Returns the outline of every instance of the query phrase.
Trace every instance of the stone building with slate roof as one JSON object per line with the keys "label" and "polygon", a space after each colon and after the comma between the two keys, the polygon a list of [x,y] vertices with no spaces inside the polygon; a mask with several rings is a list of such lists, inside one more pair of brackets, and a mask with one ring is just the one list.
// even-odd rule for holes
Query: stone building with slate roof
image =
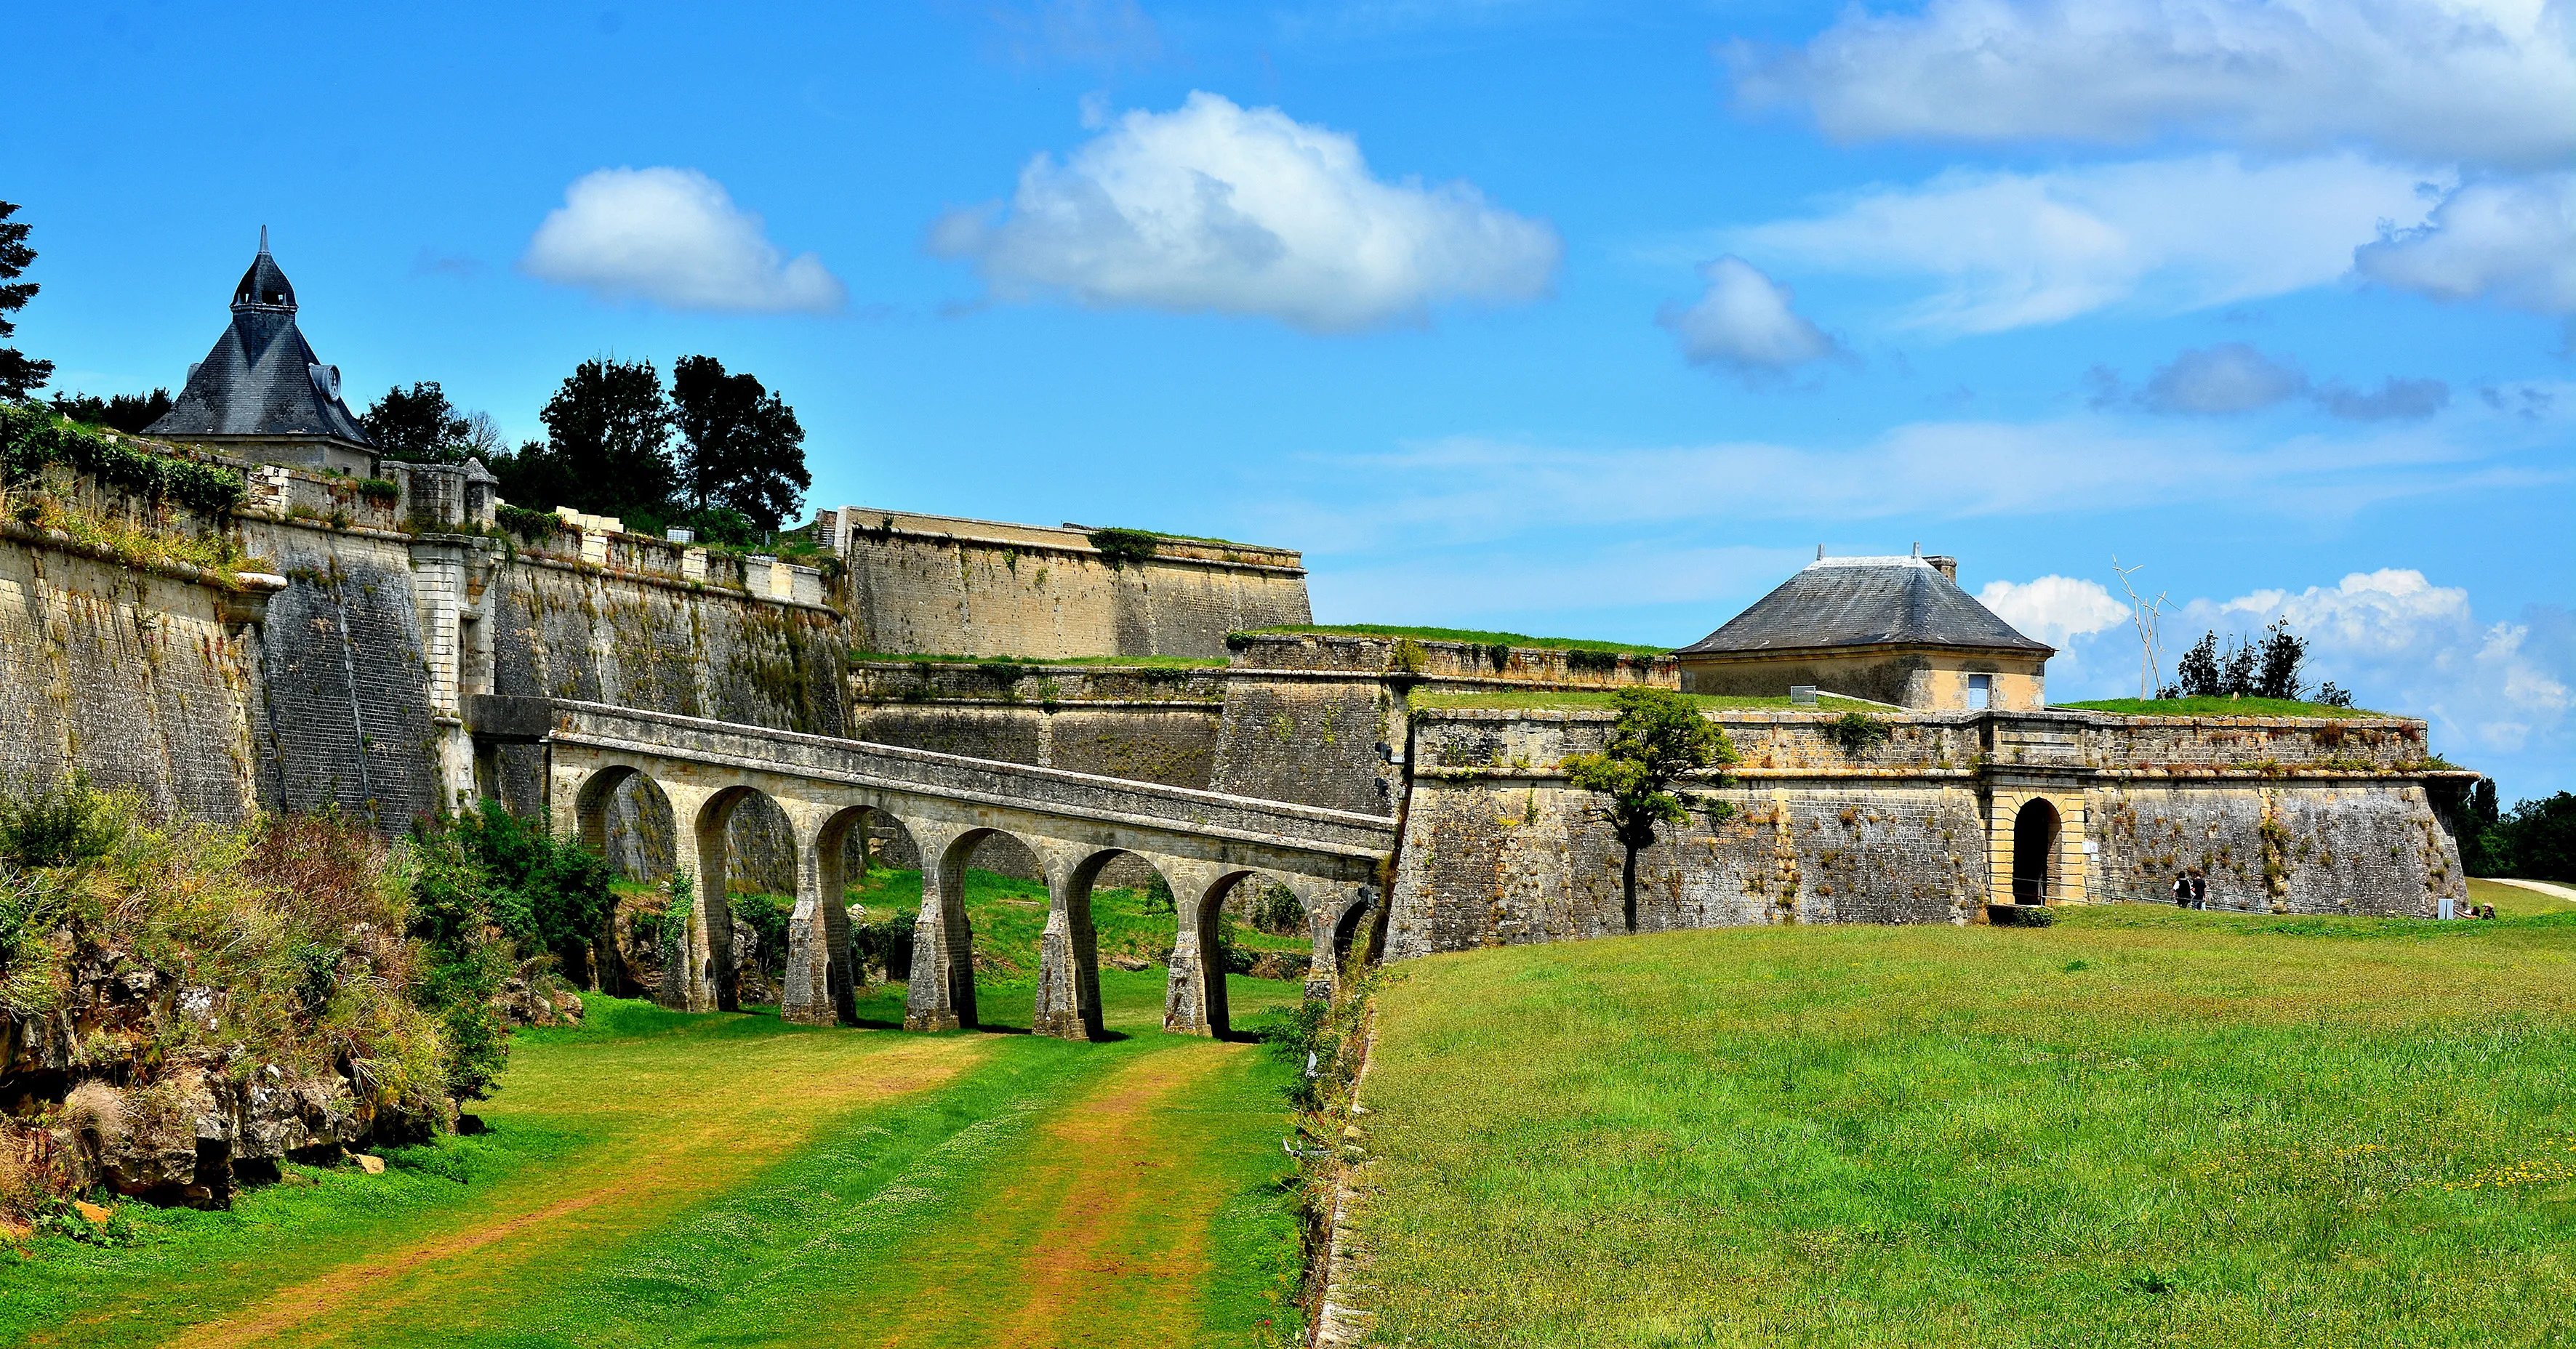
{"label": "stone building with slate roof", "polygon": [[1820,557],[1711,635],[1674,652],[1686,692],[1743,696],[1783,696],[1795,685],[1918,710],[2039,710],[2045,707],[2044,666],[2053,649],[2018,632],[1955,584],[1956,559],[1920,556],[1826,558]]}
{"label": "stone building with slate roof", "polygon": [[339,368],[322,363],[297,326],[295,293],[269,251],[264,227],[259,251],[241,279],[231,305],[232,320],[205,359],[191,367],[184,388],[169,412],[147,429],[147,434],[210,448],[248,460],[367,477],[377,476],[376,448],[341,396]]}

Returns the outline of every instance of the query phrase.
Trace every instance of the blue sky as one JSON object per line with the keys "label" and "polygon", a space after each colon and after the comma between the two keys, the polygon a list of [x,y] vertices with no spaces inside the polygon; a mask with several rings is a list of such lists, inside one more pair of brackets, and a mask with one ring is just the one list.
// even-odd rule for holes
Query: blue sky
{"label": "blue sky", "polygon": [[2430,717],[2437,749],[2500,777],[2507,799],[2576,786],[2576,484],[2576,11],[2567,0],[2309,3],[2161,0],[1702,5],[1476,0],[1262,5],[898,2],[867,6],[357,7],[47,6],[19,20],[30,51],[1,92],[0,186],[41,251],[18,343],[89,393],[176,386],[214,338],[262,223],[300,294],[305,332],[359,393],[426,378],[525,437],[552,386],[582,358],[714,354],[783,392],[808,427],[817,505],[858,503],[1004,519],[1130,525],[1304,547],[1321,619],[1431,622],[1679,644],[1708,632],[1815,551],[1957,553],[1963,584],[2063,653],[2049,672],[2057,699],[2135,693],[2138,659],[2112,557],[2167,603],[2165,664],[2204,627],[2247,632],[2282,614],[2316,638],[2315,668],[2373,705]]}

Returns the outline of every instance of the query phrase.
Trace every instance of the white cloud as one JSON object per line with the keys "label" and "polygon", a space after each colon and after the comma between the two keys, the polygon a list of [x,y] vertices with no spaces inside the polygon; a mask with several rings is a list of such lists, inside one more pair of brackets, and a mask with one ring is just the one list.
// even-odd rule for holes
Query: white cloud
{"label": "white cloud", "polygon": [[[1942,519],[2117,513],[2173,504],[2242,511],[2251,503],[2295,499],[2313,516],[2343,515],[2377,503],[2442,494],[2564,483],[2569,471],[2530,452],[2563,444],[2563,414],[2532,420],[2480,404],[2424,423],[2288,435],[2222,422],[2152,423],[2087,414],[2034,423],[1943,421],[1899,425],[1855,445],[1821,448],[1753,441],[1606,449],[1459,436],[1410,445],[1392,453],[1316,458],[1308,486],[1287,485],[1264,529],[1326,553],[1401,541],[1442,542],[1507,537],[1521,530],[1760,520],[1832,520],[1847,528],[1897,516]],[[1367,501],[1353,500],[1346,487],[1356,479],[1375,484]]]}
{"label": "white cloud", "polygon": [[2278,617],[2311,641],[2312,677],[2335,680],[2367,705],[2427,716],[2485,750],[2508,752],[2523,749],[2529,735],[2562,725],[2571,706],[2570,681],[2576,681],[2576,670],[2546,665],[2527,649],[2530,625],[2484,622],[2475,617],[2465,588],[2436,586],[2417,569],[2387,569],[2348,575],[2333,587],[2312,586],[2301,592],[2262,590],[2218,604],[2195,604],[2184,615],[2193,631],[2253,632]]}
{"label": "white cloud", "polygon": [[2223,343],[2209,348],[2186,350],[2170,364],[2154,372],[2140,396],[2143,404],[2152,411],[2195,414],[2228,414],[2269,407],[2305,392],[2309,381],[2294,363],[2272,360],[2246,343]]}
{"label": "white cloud", "polygon": [[1351,331],[1422,318],[1432,303],[1449,300],[1519,301],[1547,292],[1562,250],[1549,225],[1490,206],[1472,185],[1380,181],[1371,172],[1352,136],[1292,120],[1275,108],[1245,109],[1218,95],[1195,91],[1172,113],[1127,112],[1061,164],[1041,154],[1024,169],[1008,209],[950,213],[933,226],[933,251],[974,260],[995,291],[1010,299],[1059,290],[1088,305],[1264,315],[1313,331]]}
{"label": "white cloud", "polygon": [[2173,130],[2283,152],[2356,144],[2421,163],[2465,161],[2520,166],[2560,163],[2576,152],[2575,11],[2562,0],[1933,0],[1916,14],[1851,13],[1796,52],[1765,51],[1739,43],[1726,54],[1742,97],[1753,105],[1804,104],[1827,134],[1844,139],[2070,140],[2134,144]]}
{"label": "white cloud", "polygon": [[1952,170],[1914,188],[1874,188],[1845,199],[1830,214],[1753,226],[1721,235],[1728,246],[1748,256],[1848,274],[1926,278],[1937,288],[1898,320],[1900,326],[1956,332],[1988,332],[2054,322],[2120,304],[2175,313],[2265,297],[2335,281],[2353,267],[2353,250],[2379,237],[2383,226],[2412,227],[2427,215],[2421,176],[2344,154],[2258,165],[2221,154],[2026,173]]}
{"label": "white cloud", "polygon": [[[2358,248],[2353,263],[2359,274],[2381,283],[2453,302],[2486,297],[2510,306],[2550,315],[2576,314],[2576,174],[2561,173],[2518,180],[2472,182],[2451,193],[2420,227],[2390,230],[2382,241]],[[2558,109],[2559,120],[2576,126],[2572,103]]]}
{"label": "white cloud", "polygon": [[811,252],[789,259],[765,237],[760,217],[739,209],[722,186],[698,170],[655,167],[642,169],[600,169],[577,180],[567,189],[564,205],[549,214],[536,231],[520,264],[529,274],[554,283],[585,288],[607,298],[648,300],[674,309],[770,312],[831,312],[847,300],[843,285]]}
{"label": "white cloud", "polygon": [[1729,254],[1703,266],[1700,272],[1709,285],[1699,300],[1687,307],[1666,306],[1658,321],[1675,335],[1687,357],[1694,362],[1755,374],[1776,372],[1833,355],[1837,345],[1811,322],[1794,311],[1791,293],[1739,258]]}
{"label": "white cloud", "polygon": [[2024,634],[2063,650],[2076,637],[2093,634],[2130,621],[2131,609],[2095,581],[2048,574],[2028,582],[1993,581],[1978,590],[1977,600]]}

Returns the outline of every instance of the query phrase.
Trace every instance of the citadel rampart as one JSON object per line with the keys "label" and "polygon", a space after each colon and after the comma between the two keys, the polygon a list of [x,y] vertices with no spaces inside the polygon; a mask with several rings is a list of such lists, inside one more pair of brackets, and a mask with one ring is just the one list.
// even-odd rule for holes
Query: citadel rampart
{"label": "citadel rampart", "polygon": [[[2160,899],[2177,867],[2204,867],[2216,902],[2277,912],[2435,915],[2441,900],[2466,894],[2455,844],[2427,792],[2459,776],[2427,760],[2422,722],[2403,719],[2132,718],[2072,712],[1897,714],[1884,718],[1886,738],[1852,752],[1833,736],[1827,714],[1738,712],[1718,716],[1740,756],[1730,783],[1701,792],[1724,811],[1699,811],[1639,857],[1641,930],[1790,922],[1981,922],[1992,903]],[[1571,788],[1557,767],[1566,754],[1599,749],[1613,717],[1608,712],[1436,710],[1414,716],[1412,781],[1390,909],[1389,956],[1604,935],[1623,930],[1620,851],[1590,794]]]}
{"label": "citadel rampart", "polygon": [[843,530],[853,645],[863,651],[1046,657],[1137,655],[1223,657],[1228,632],[1311,621],[1301,557],[1290,550],[1155,535],[1149,557],[1106,554],[1079,528],[1060,529],[845,507],[852,524]]}
{"label": "citadel rampart", "polygon": [[[637,536],[550,529],[532,539],[501,536],[464,517],[465,494],[425,490],[440,471],[404,475],[392,494],[365,482],[138,441],[151,451],[243,470],[249,499],[220,522],[126,495],[60,469],[47,469],[40,490],[68,505],[88,540],[11,521],[0,529],[0,709],[21,732],[0,743],[0,770],[19,783],[85,770],[102,786],[136,789],[155,812],[234,821],[255,808],[352,810],[391,831],[473,792],[478,771],[458,715],[461,696],[491,691],[605,699],[642,708],[821,734],[847,733],[843,624],[814,569],[707,553]],[[153,559],[160,541],[192,543],[212,530],[228,534],[249,561],[225,571]],[[483,783],[519,810],[542,804],[534,767],[504,752],[480,767]],[[743,852],[757,864],[768,855],[747,812]]]}

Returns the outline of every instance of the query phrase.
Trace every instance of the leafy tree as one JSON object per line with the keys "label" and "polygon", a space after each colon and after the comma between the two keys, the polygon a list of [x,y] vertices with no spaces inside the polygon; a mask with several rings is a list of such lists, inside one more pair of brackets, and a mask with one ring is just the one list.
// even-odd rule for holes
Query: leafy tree
{"label": "leafy tree", "polygon": [[1700,798],[1673,790],[1686,776],[1737,758],[1725,735],[1683,695],[1665,688],[1627,687],[1612,693],[1612,704],[1619,714],[1603,752],[1567,756],[1562,765],[1572,785],[1605,797],[1601,810],[1623,850],[1623,910],[1626,929],[1633,933],[1637,927],[1636,868],[1638,852],[1655,844],[1658,824],[1679,824]]}
{"label": "leafy tree", "polygon": [[453,405],[438,382],[415,382],[408,390],[394,385],[362,414],[359,422],[386,457],[400,461],[429,464],[461,464],[469,453],[462,445],[473,426]]}
{"label": "leafy tree", "polygon": [[[40,288],[37,283],[15,281],[38,254],[25,243],[31,226],[7,219],[19,209],[16,204],[0,201],[0,339],[13,335],[16,323],[7,316],[24,307]],[[30,358],[14,348],[0,347],[0,402],[23,401],[51,378],[53,363]]]}
{"label": "leafy tree", "polygon": [[[540,455],[523,448],[514,467],[520,481],[501,475],[503,497],[528,507],[567,505],[589,512],[618,516],[663,512],[673,498],[677,473],[668,448],[674,420],[657,371],[651,363],[595,359],[584,363],[565,381],[541,413],[550,435]],[[552,493],[530,493],[534,486],[552,487]]]}
{"label": "leafy tree", "polygon": [[2158,691],[2160,697],[2254,697],[2350,706],[2353,696],[2329,681],[2311,689],[2302,681],[2309,641],[2293,633],[2286,618],[2267,626],[2261,638],[2251,643],[2233,637],[2222,653],[2216,632],[2209,631],[2184,654],[2176,666],[2177,682]]}
{"label": "leafy tree", "polygon": [[678,457],[679,484],[684,501],[697,512],[719,507],[739,512],[764,532],[774,532],[797,511],[811,482],[802,445],[804,433],[792,409],[749,374],[728,374],[718,359],[704,355],[682,357],[673,367],[671,396],[682,444]]}
{"label": "leafy tree", "polygon": [[2481,843],[2488,874],[2563,882],[2576,881],[2576,793],[2560,792],[2545,798],[2522,801],[2482,832]]}
{"label": "leafy tree", "polygon": [[66,396],[57,392],[49,402],[54,413],[68,419],[127,433],[140,433],[169,412],[174,398],[166,388],[155,388],[147,394],[115,395],[103,399],[85,394]]}

